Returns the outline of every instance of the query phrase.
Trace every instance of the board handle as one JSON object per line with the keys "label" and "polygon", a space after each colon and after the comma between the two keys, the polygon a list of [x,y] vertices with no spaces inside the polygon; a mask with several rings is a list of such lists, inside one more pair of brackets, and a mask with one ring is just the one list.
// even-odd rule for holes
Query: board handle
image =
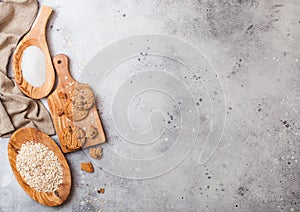
{"label": "board handle", "polygon": [[38,15],[36,23],[34,23],[34,25],[31,31],[31,34],[35,35],[37,34],[41,36],[43,36],[45,35],[46,27],[48,20],[53,11],[53,9],[44,5],[43,5],[39,14]]}
{"label": "board handle", "polygon": [[58,82],[59,84],[61,79],[65,79],[69,81],[75,81],[71,76],[69,70],[69,60],[67,56],[63,54],[59,54],[59,55],[54,56],[53,61],[54,66],[58,76],[59,82]]}

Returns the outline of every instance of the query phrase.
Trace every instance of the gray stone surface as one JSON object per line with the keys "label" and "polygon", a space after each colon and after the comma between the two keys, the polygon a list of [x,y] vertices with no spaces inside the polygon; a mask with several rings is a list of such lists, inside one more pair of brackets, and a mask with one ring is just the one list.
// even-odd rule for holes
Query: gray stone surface
{"label": "gray stone surface", "polygon": [[[300,60],[300,2],[295,0],[282,1],[278,0],[261,1],[257,0],[237,0],[209,1],[205,0],[167,1],[158,0],[134,1],[103,0],[99,1],[54,1],[46,0],[41,2],[54,8],[55,12],[50,22],[47,33],[52,54],[65,53],[71,58],[71,68],[74,78],[78,79],[88,61],[99,51],[111,43],[123,38],[138,34],[154,33],[174,36],[185,40],[201,50],[218,72],[224,91],[227,102],[226,107],[227,119],[222,141],[212,158],[204,164],[198,164],[200,150],[196,147],[180,165],[163,175],[149,179],[137,180],[117,177],[96,167],[95,173],[91,174],[84,173],[79,170],[80,162],[89,160],[83,151],[65,155],[72,170],[74,184],[70,198],[64,205],[54,208],[42,206],[30,199],[17,183],[10,169],[7,157],[7,140],[3,139],[0,143],[0,211],[186,211],[300,211],[300,160],[299,155],[300,122]],[[99,194],[94,190],[105,186],[105,194]],[[118,138],[109,137],[110,142]]]}

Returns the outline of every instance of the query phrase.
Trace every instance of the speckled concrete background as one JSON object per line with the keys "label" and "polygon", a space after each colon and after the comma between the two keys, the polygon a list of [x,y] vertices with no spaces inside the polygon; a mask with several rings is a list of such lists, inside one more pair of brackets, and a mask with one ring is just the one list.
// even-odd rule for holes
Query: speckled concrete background
{"label": "speckled concrete background", "polygon": [[[213,158],[203,165],[197,164],[197,155],[192,153],[181,165],[169,173],[159,177],[147,180],[128,180],[110,175],[97,168],[94,174],[83,174],[79,169],[79,163],[87,159],[83,151],[67,155],[73,174],[74,185],[70,200],[62,206],[55,208],[44,207],[30,199],[18,185],[10,169],[7,158],[7,140],[2,140],[0,144],[1,165],[0,170],[0,211],[57,211],[190,211],[300,211],[300,144],[300,116],[299,112],[300,106],[300,2],[296,0],[225,0],[219,1],[197,0],[158,0],[136,1],[132,0],[120,1],[115,0],[85,1],[74,0],[62,1],[43,0],[43,3],[54,8],[56,12],[52,17],[47,33],[52,54],[64,53],[70,56],[72,73],[77,78],[89,60],[100,50],[109,44],[123,38],[136,34],[155,33],[175,36],[184,39],[201,49],[215,67],[221,79],[227,99],[227,120],[223,139]],[[95,188],[105,187],[105,194],[98,194]]]}

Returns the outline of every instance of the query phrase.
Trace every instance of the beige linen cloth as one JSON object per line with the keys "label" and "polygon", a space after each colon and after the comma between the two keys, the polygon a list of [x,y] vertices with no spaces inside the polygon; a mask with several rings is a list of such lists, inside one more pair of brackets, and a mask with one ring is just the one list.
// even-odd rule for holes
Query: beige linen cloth
{"label": "beige linen cloth", "polygon": [[7,76],[7,68],[10,56],[22,36],[27,32],[28,32],[37,14],[38,8],[38,4],[36,0],[0,0],[0,137],[6,137],[10,136],[12,132],[22,127],[34,127],[50,135],[55,133],[50,115],[49,113],[40,100],[34,100],[23,95],[13,80]]}

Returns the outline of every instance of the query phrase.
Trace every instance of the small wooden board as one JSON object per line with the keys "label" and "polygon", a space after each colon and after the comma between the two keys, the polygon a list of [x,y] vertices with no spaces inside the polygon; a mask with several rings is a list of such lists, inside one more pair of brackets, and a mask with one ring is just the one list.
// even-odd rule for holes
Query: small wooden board
{"label": "small wooden board", "polygon": [[[86,138],[85,143],[82,148],[88,147],[103,143],[105,142],[105,136],[99,116],[95,103],[93,105],[91,109],[89,109],[88,115],[83,119],[79,121],[72,121],[64,114],[61,115],[61,111],[63,111],[67,103],[70,99],[74,89],[83,86],[89,86],[86,84],[80,83],[74,80],[71,76],[68,69],[69,69],[68,58],[66,55],[61,54],[53,57],[53,63],[58,76],[58,83],[57,87],[51,95],[47,99],[50,110],[54,124],[61,146],[62,152],[66,153],[78,150],[78,149],[73,150],[66,147],[63,134],[64,130],[68,127],[77,127],[84,130],[86,132],[88,127],[91,126],[95,127],[99,133],[93,138]],[[60,98],[62,94],[66,94],[64,98]]]}
{"label": "small wooden board", "polygon": [[[19,184],[30,197],[41,204],[49,206],[56,206],[60,205],[65,202],[69,195],[71,188],[71,175],[69,166],[63,154],[57,145],[49,136],[42,132],[34,128],[22,128],[13,133],[10,139],[8,146],[8,156],[11,167],[14,174]],[[23,144],[31,141],[38,142],[48,147],[49,150],[52,150],[58,159],[62,167],[63,171],[63,182],[55,192],[48,193],[42,192],[38,192],[27,184],[17,170],[16,165],[16,158]]]}
{"label": "small wooden board", "polygon": [[[52,11],[51,7],[43,6],[42,7],[36,22],[32,28],[19,43],[13,55],[12,66],[13,71],[15,80],[18,86],[23,93],[28,96],[34,99],[40,99],[48,95],[52,91],[55,81],[55,74],[51,58],[46,39],[46,31],[45,33],[47,23]],[[21,67],[22,56],[26,48],[31,46],[35,46],[41,49],[43,53],[45,58],[46,68],[46,79],[43,84],[39,87],[35,87],[27,82],[23,75]]]}

